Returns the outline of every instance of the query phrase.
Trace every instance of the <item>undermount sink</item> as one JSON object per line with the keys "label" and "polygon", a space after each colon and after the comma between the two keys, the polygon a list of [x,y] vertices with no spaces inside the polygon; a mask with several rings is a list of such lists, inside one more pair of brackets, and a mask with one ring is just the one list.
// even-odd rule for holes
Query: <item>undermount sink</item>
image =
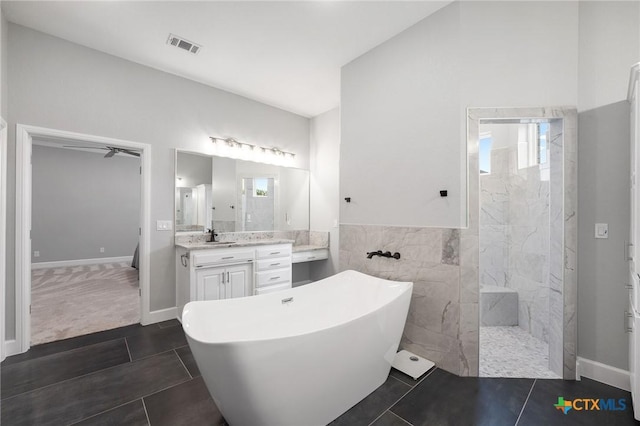
{"label": "undermount sink", "polygon": [[235,241],[225,241],[221,242],[221,241],[213,241],[209,242],[205,242],[205,244],[210,245],[224,245],[235,244]]}

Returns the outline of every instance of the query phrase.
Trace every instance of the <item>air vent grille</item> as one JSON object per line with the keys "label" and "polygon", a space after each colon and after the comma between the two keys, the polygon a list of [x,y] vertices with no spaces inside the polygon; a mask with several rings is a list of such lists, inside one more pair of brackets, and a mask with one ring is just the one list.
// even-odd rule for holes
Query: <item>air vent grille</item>
{"label": "air vent grille", "polygon": [[181,37],[169,33],[169,37],[166,44],[176,47],[194,54],[197,54],[200,50],[202,46],[189,41]]}

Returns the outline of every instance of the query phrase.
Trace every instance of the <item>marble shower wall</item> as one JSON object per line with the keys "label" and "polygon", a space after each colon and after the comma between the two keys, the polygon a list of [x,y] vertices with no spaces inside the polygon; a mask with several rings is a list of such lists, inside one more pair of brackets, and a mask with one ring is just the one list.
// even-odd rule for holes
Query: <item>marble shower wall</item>
{"label": "marble shower wall", "polygon": [[[433,361],[441,368],[459,375],[468,375],[470,368],[468,356],[477,357],[476,353],[466,354],[461,341],[465,326],[461,308],[460,280],[461,274],[461,254],[460,249],[461,231],[456,229],[400,227],[365,225],[340,225],[340,270],[351,269],[387,279],[413,282],[414,286],[410,308],[401,344],[403,348]],[[365,253],[378,250],[402,253],[399,260],[379,257],[367,258]],[[473,326],[477,327],[477,322],[472,322]]]}
{"label": "marble shower wall", "polygon": [[[507,287],[517,291],[518,295],[518,320],[519,326],[541,340],[548,342],[549,324],[549,163],[519,169],[517,147],[515,138],[510,146],[492,150],[491,157],[491,174],[480,175],[481,198],[480,221],[480,284]],[[504,124],[499,126],[517,126],[517,124]]]}

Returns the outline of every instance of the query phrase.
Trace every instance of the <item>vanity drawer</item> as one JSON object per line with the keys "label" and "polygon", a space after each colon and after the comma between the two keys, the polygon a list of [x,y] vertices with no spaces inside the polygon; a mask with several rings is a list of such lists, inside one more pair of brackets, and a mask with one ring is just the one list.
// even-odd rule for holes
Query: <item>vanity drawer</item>
{"label": "vanity drawer", "polygon": [[295,263],[306,262],[318,260],[328,259],[329,255],[329,249],[321,249],[319,250],[311,250],[298,252],[294,252],[292,256],[292,262]]}
{"label": "vanity drawer", "polygon": [[263,287],[272,285],[276,284],[285,283],[291,286],[291,267],[286,269],[282,269],[270,271],[258,272],[256,274],[256,278],[255,287]]}
{"label": "vanity drawer", "polygon": [[276,269],[291,268],[291,257],[282,257],[280,258],[264,259],[256,261],[256,271],[263,271]]}
{"label": "vanity drawer", "polygon": [[291,285],[288,283],[281,283],[283,284],[279,284],[265,287],[257,288],[254,290],[254,294],[257,295],[265,294],[274,292],[283,291],[291,288]]}
{"label": "vanity drawer", "polygon": [[292,248],[290,244],[283,244],[281,245],[277,245],[262,247],[256,249],[256,259],[264,259],[286,257],[291,257]]}
{"label": "vanity drawer", "polygon": [[231,251],[219,249],[215,249],[211,250],[205,250],[199,251],[193,254],[193,265],[196,267],[200,267],[205,265],[218,264],[231,264],[252,261],[254,254],[253,250],[246,251]]}

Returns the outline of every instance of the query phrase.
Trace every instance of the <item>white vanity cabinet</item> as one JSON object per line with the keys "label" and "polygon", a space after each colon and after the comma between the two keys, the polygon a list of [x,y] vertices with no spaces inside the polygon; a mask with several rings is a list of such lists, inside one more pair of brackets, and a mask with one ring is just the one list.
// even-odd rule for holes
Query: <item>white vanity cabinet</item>
{"label": "white vanity cabinet", "polygon": [[292,248],[291,244],[276,244],[274,245],[261,246],[256,249],[255,278],[255,287],[254,294],[259,295],[291,288],[292,284]]}
{"label": "white vanity cabinet", "polygon": [[215,300],[257,295],[292,288],[292,243],[280,243],[278,244],[216,248],[200,248],[196,249],[180,246],[176,246],[176,301],[181,316],[183,306],[190,301],[205,300]]}
{"label": "white vanity cabinet", "polygon": [[251,295],[251,277],[252,272],[250,264],[243,264],[234,266],[210,268],[199,269],[195,271],[196,279],[196,300],[213,300],[242,297]]}
{"label": "white vanity cabinet", "polygon": [[190,301],[205,300],[214,300],[248,296],[253,294],[253,263],[255,259],[255,249],[251,247],[201,249],[197,250],[189,250],[183,247],[176,247],[176,301],[181,316],[183,306]]}

